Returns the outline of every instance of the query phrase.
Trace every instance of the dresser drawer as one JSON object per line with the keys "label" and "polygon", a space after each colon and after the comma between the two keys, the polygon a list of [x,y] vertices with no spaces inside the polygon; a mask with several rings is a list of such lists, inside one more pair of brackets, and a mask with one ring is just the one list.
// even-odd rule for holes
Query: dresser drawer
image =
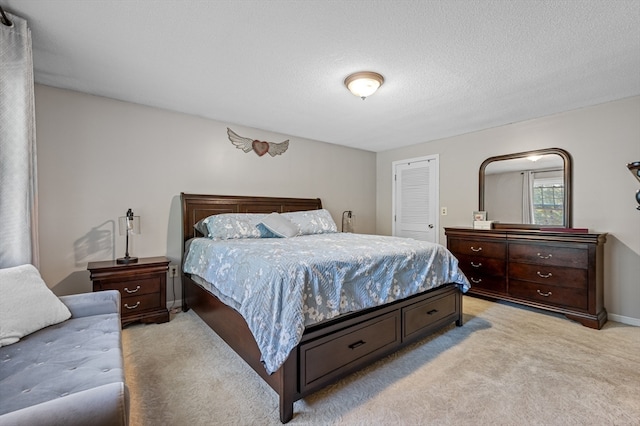
{"label": "dresser drawer", "polygon": [[509,243],[509,262],[533,263],[544,265],[551,265],[576,268],[587,268],[588,264],[588,250],[580,248],[553,245],[539,244],[531,244]]}
{"label": "dresser drawer", "polygon": [[506,257],[506,243],[492,241],[451,238],[449,241],[449,250],[457,256],[460,255],[471,255],[473,256],[478,255],[486,257],[505,259]]}
{"label": "dresser drawer", "polygon": [[128,296],[139,295],[154,293],[158,293],[160,290],[162,278],[157,276],[140,278],[134,276],[120,279],[99,280],[102,290],[119,290],[123,298]]}
{"label": "dresser drawer", "polygon": [[153,309],[157,309],[161,307],[161,298],[159,293],[154,293],[152,294],[140,295],[136,296],[124,297],[121,298],[121,315],[124,317],[142,311]]}
{"label": "dresser drawer", "polygon": [[466,274],[466,275],[471,285],[470,293],[474,293],[477,289],[481,292],[483,290],[495,293],[504,294],[506,293],[506,276],[487,276],[470,274]]}
{"label": "dresser drawer", "polygon": [[554,266],[525,264],[517,263],[509,263],[509,278],[513,279],[529,281],[550,285],[570,288],[587,289],[587,269],[566,268]]}
{"label": "dresser drawer", "polygon": [[381,352],[389,350],[400,343],[400,320],[398,311],[394,311],[348,328],[341,332],[301,345],[300,350],[301,373],[300,384],[302,390],[314,386],[319,386],[346,371],[358,368],[366,362],[368,357],[372,357]]}
{"label": "dresser drawer", "polygon": [[412,335],[420,332],[444,318],[455,313],[456,309],[456,298],[453,294],[433,300],[430,300],[415,304],[402,309],[404,331],[403,329],[403,339],[411,338]]}
{"label": "dresser drawer", "polygon": [[506,263],[504,259],[493,258],[477,256],[468,256],[463,255],[458,256],[459,266],[466,275],[473,275],[480,276],[489,275],[506,276]]}
{"label": "dresser drawer", "polygon": [[522,298],[547,304],[585,310],[588,308],[588,293],[587,289],[571,288],[555,286],[538,283],[515,280],[513,279],[509,281],[509,289],[508,291],[510,296]]}

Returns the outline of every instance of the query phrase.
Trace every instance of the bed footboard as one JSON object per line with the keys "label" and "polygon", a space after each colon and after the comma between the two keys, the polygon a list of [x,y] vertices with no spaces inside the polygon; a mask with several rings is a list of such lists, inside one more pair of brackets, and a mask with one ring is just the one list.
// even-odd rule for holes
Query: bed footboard
{"label": "bed footboard", "polygon": [[387,305],[351,314],[308,328],[305,332],[300,343],[291,353],[280,369],[271,375],[267,374],[261,362],[259,349],[246,323],[239,313],[223,303],[185,275],[183,279],[183,306],[193,309],[246,363],[279,394],[280,421],[284,424],[292,419],[294,402],[386,356],[451,324],[462,325],[462,295],[456,285],[448,285]]}

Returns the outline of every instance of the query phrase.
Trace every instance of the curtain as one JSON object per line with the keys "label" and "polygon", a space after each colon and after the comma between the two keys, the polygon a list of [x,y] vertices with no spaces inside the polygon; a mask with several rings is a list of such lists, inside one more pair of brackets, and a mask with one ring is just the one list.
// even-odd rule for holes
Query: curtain
{"label": "curtain", "polygon": [[534,171],[524,171],[522,174],[523,177],[522,182],[522,223],[527,224],[534,224],[533,205],[533,195]]}
{"label": "curtain", "polygon": [[6,13],[11,25],[0,22],[0,225],[0,268],[4,268],[29,263],[39,267],[37,228],[37,192],[35,124],[33,65],[31,35],[25,19]]}

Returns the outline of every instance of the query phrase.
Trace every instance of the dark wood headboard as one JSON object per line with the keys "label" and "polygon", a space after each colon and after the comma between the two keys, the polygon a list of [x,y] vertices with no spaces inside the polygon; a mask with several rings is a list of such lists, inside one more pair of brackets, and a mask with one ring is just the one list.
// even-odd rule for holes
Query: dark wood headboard
{"label": "dark wood headboard", "polygon": [[227,196],[191,194],[181,193],[183,249],[186,241],[199,235],[193,225],[200,220],[213,214],[232,213],[269,213],[276,212],[280,213],[296,211],[313,210],[322,208],[321,200],[317,198],[313,199],[309,198],[254,197],[250,196]]}

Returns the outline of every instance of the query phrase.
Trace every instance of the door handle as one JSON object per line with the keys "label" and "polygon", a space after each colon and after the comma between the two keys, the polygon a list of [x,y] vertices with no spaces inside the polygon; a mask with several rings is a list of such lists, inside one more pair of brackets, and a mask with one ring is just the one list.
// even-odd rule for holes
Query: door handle
{"label": "door handle", "polygon": [[430,224],[428,225],[429,229],[433,229],[434,227],[434,225],[432,224]]}

